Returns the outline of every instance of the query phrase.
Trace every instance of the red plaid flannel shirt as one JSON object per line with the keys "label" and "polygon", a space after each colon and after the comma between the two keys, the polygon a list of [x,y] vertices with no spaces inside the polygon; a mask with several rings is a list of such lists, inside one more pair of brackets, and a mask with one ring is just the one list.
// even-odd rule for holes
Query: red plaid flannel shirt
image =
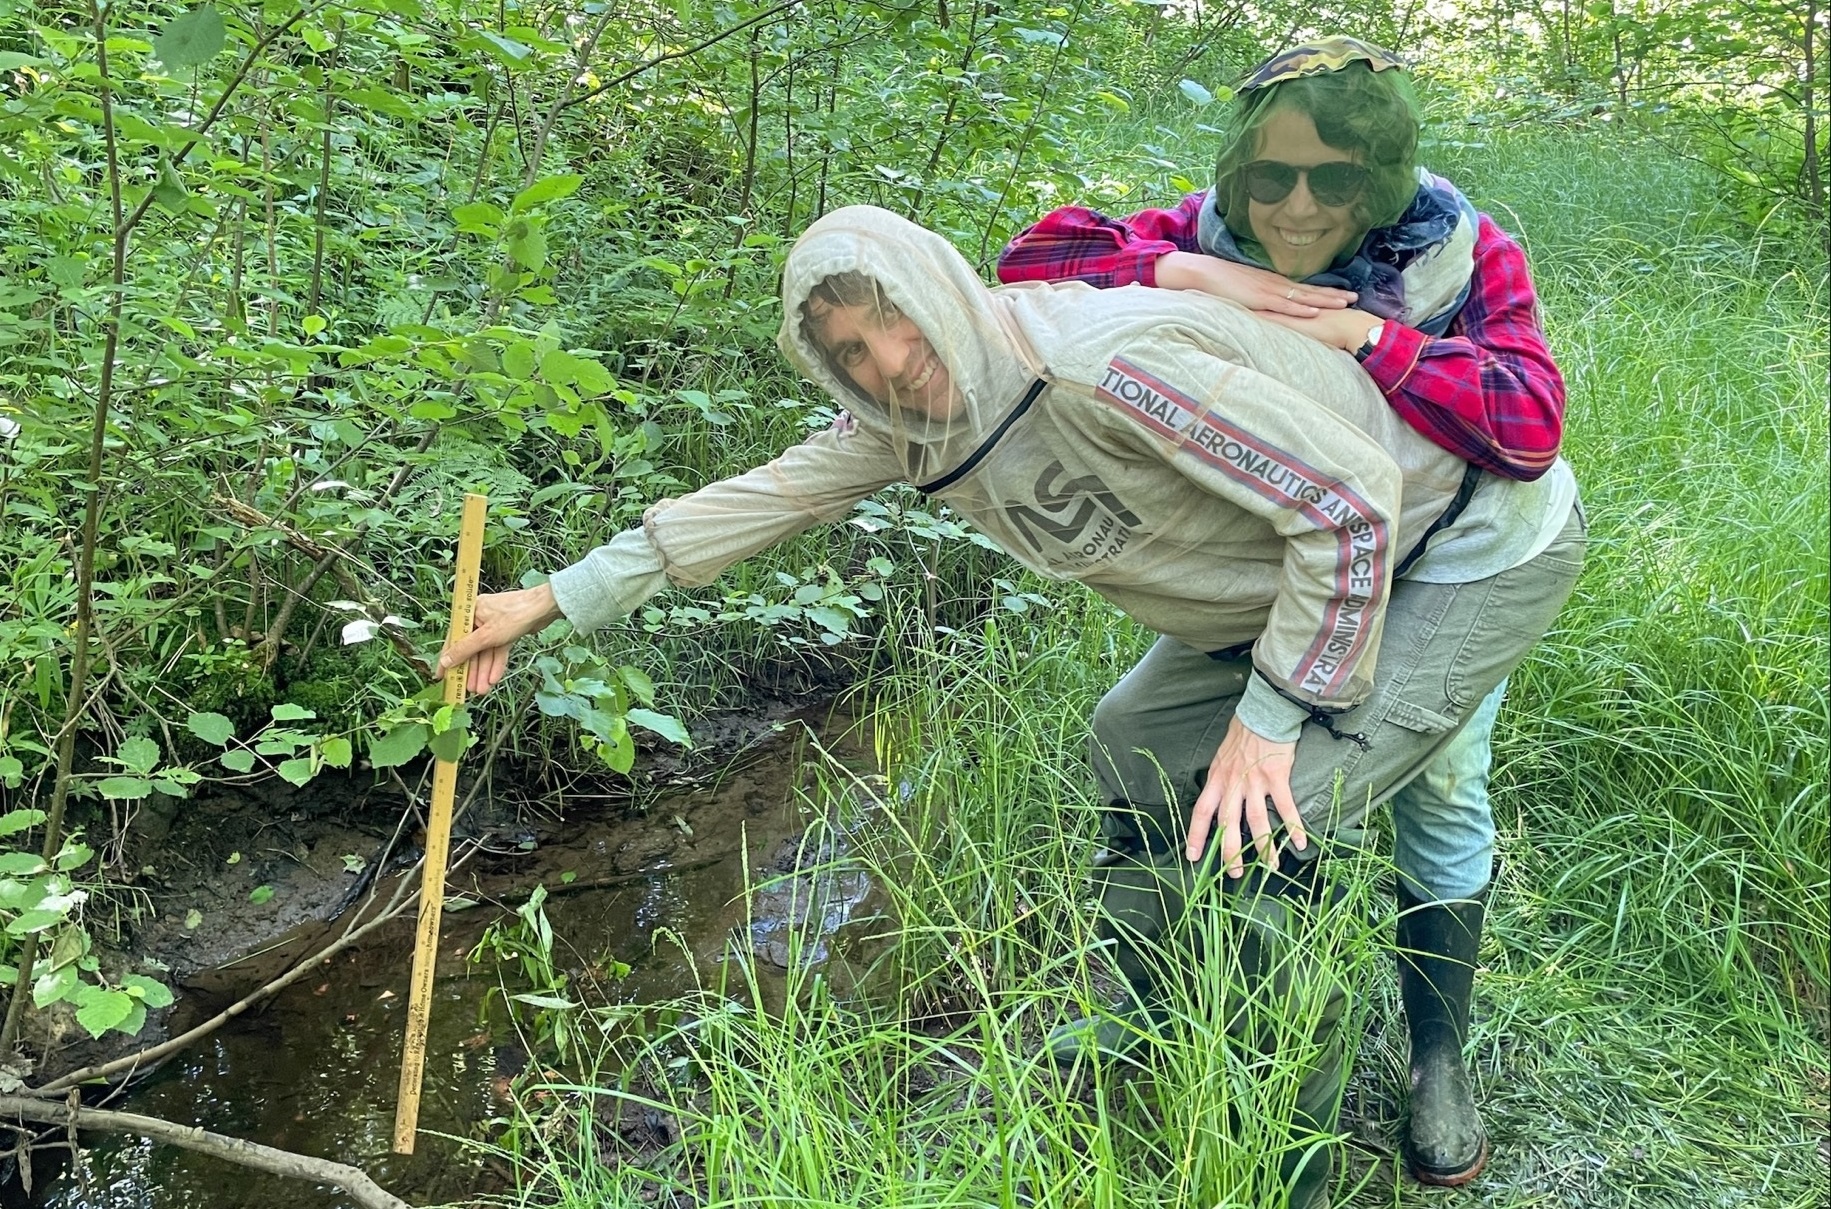
{"label": "red plaid flannel shirt", "polygon": [[[1536,299],[1522,248],[1482,213],[1479,222],[1470,295],[1442,338],[1387,320],[1377,345],[1361,364],[1408,424],[1443,448],[1499,476],[1535,480],[1555,462],[1561,441],[1565,388],[1538,321]],[[1154,287],[1156,260],[1171,251],[1198,252],[1197,222],[1207,191],[1188,195],[1175,210],[1151,209],[1119,221],[1078,205],[1057,209],[1012,240],[1000,254],[997,273],[1002,282],[1079,280],[1104,289],[1136,283]]]}

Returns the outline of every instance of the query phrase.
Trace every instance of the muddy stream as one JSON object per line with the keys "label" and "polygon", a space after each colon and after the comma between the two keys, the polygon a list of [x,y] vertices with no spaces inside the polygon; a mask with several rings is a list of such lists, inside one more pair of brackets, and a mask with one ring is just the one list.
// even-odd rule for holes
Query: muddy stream
{"label": "muddy stream", "polygon": [[[593,1004],[655,1004],[718,978],[720,962],[750,959],[767,991],[791,959],[824,960],[828,946],[868,931],[879,901],[867,876],[845,860],[846,834],[863,820],[856,805],[823,820],[798,789],[806,780],[809,726],[825,716],[784,712],[733,761],[680,788],[662,791],[639,812],[623,802],[571,801],[561,822],[512,811],[449,879],[416,1154],[390,1152],[414,932],[410,913],[177,1057],[107,1105],[359,1166],[391,1192],[417,1205],[453,1201],[513,1186],[506,1165],[453,1139],[489,1140],[513,1109],[506,1092],[530,1061],[501,1004],[502,993],[529,989],[495,959],[466,960],[490,926],[510,920],[536,884],[546,886],[555,965],[569,972],[575,996]],[[339,935],[349,916],[325,923],[358,880],[345,859],[375,841],[329,824],[293,829],[279,845],[259,846],[272,829],[246,821],[249,848],[221,852],[239,836],[233,820],[213,827],[211,845],[176,834],[169,841],[217,873],[234,857],[220,907],[190,917],[180,896],[136,940],[165,963],[179,1000],[165,1029],[171,1035],[207,1018]],[[94,1133],[76,1159],[40,1160],[31,1199],[6,1202],[64,1209],[232,1209],[285,1205],[292,1209],[343,1209],[352,1202],[334,1190],[259,1173],[126,1135]],[[274,887],[266,916],[245,910],[245,882]],[[836,755],[858,769],[865,759],[841,742]],[[399,869],[377,873],[384,899]]]}

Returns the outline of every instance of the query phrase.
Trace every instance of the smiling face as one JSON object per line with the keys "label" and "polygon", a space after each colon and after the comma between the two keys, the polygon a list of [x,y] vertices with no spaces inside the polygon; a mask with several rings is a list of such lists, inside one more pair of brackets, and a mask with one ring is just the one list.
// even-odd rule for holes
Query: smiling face
{"label": "smiling face", "polygon": [[950,420],[963,413],[964,401],[954,386],[950,372],[915,322],[885,303],[830,304],[816,296],[805,303],[811,336],[830,364],[876,401],[933,420]]}
{"label": "smiling face", "polygon": [[[1248,215],[1252,234],[1264,248],[1276,271],[1287,277],[1300,280],[1322,271],[1364,233],[1352,199],[1330,206],[1317,200],[1308,171],[1299,171],[1291,191],[1279,201],[1268,203],[1249,200]],[[1342,162],[1360,164],[1360,154],[1332,147],[1322,141],[1312,118],[1298,109],[1283,108],[1267,120],[1261,130],[1255,159],[1283,164],[1301,170]]]}

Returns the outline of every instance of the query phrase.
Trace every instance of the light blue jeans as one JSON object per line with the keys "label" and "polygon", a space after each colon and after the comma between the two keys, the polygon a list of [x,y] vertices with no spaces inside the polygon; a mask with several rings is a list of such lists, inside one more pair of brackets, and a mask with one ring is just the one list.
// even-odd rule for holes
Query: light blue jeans
{"label": "light blue jeans", "polygon": [[1488,779],[1492,763],[1491,735],[1507,687],[1504,678],[1472,711],[1461,728],[1424,771],[1393,795],[1390,801],[1395,866],[1411,892],[1425,902],[1473,898],[1487,886],[1492,865],[1495,831],[1488,793]]}

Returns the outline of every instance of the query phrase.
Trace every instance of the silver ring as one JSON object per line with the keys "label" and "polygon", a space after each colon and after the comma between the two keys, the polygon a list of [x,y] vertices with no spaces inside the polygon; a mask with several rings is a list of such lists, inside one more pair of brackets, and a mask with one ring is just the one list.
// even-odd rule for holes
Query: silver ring
{"label": "silver ring", "polygon": [[1294,300],[1297,291],[1297,287],[1293,287],[1288,291],[1286,296],[1287,300]]}

